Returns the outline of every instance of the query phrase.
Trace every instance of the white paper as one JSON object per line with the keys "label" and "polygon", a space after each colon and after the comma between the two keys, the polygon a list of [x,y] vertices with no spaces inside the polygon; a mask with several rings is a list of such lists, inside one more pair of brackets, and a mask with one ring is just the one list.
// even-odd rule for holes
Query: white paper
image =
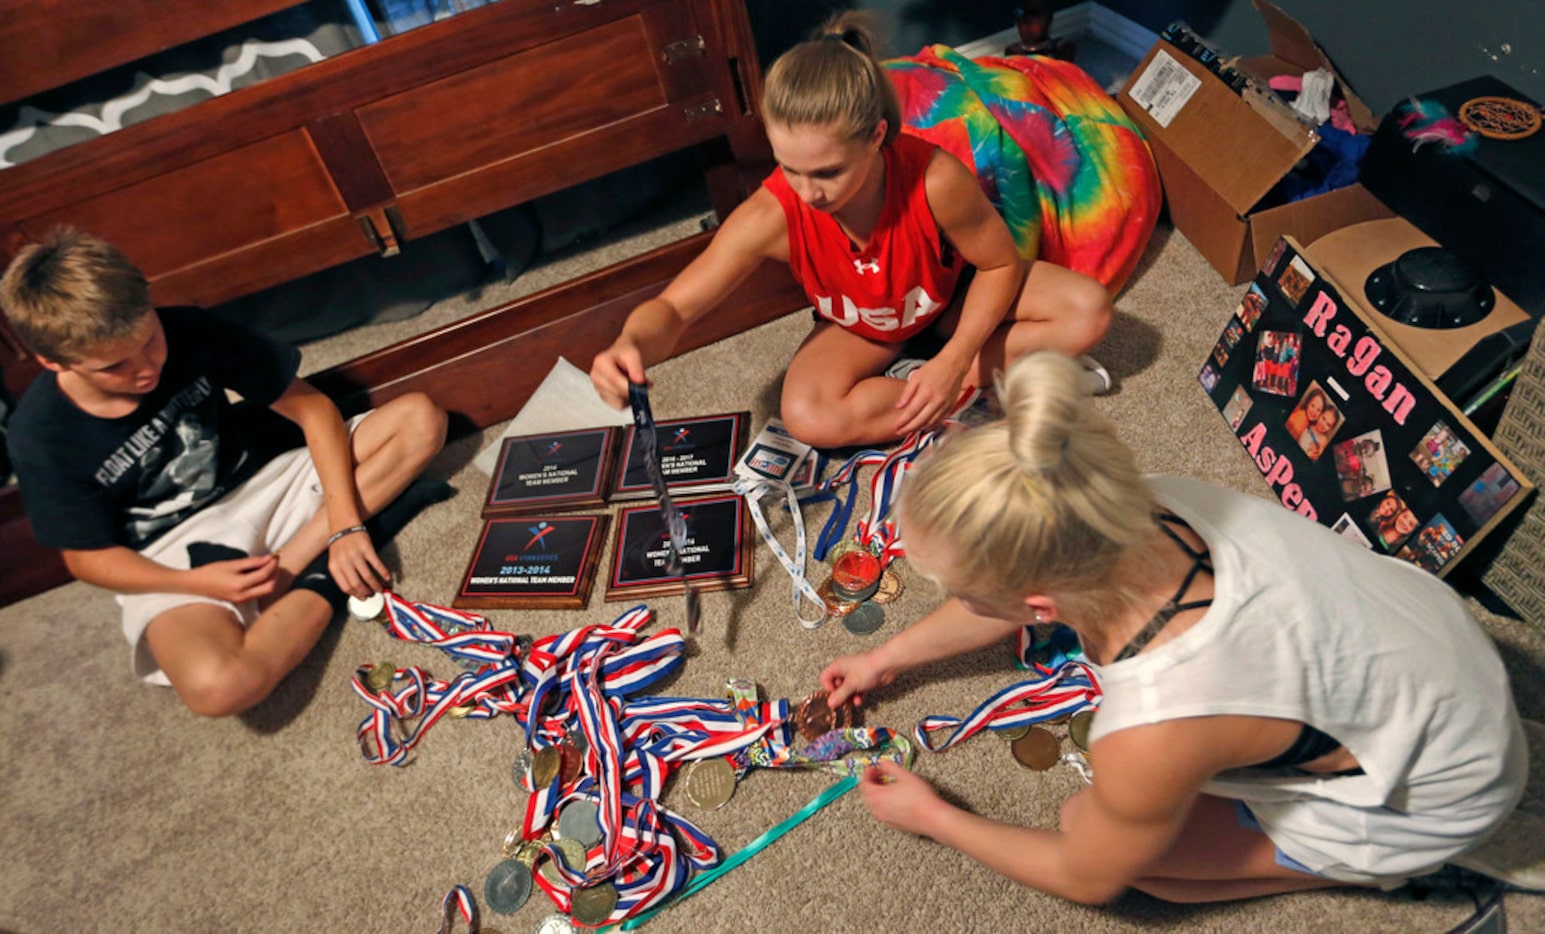
{"label": "white paper", "polygon": [[1165,51],[1159,49],[1143,73],[1133,85],[1128,96],[1150,114],[1161,127],[1168,127],[1201,85],[1201,81],[1187,70]]}
{"label": "white paper", "polygon": [[615,409],[605,403],[596,392],[589,376],[561,356],[547,376],[497,439],[481,451],[474,459],[474,465],[491,477],[497,465],[498,454],[504,439],[511,437],[616,425],[628,425],[632,423],[631,411]]}

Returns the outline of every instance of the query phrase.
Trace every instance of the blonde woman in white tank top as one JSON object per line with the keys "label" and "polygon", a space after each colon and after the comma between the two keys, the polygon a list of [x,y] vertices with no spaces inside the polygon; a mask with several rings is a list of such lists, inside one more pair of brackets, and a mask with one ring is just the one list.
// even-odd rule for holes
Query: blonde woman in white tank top
{"label": "blonde woman in white tank top", "polygon": [[899,508],[911,562],[950,595],[938,609],[873,651],[836,659],[820,675],[834,705],[883,689],[899,672],[1016,636],[1024,624],[1055,621],[1070,625],[1100,673],[1104,699],[1090,735],[1094,784],[1065,802],[1058,829],[1025,828],[985,819],[943,802],[924,779],[890,766],[869,773],[860,789],[871,812],[886,824],[942,842],[1027,886],[1084,903],[1106,902],[1131,887],[1170,901],[1206,902],[1344,885],[1393,888],[1470,850],[1494,831],[1518,801],[1527,772],[1526,748],[1505,671],[1493,645],[1448,585],[1407,563],[1374,554],[1275,503],[1195,481],[1142,476],[1131,453],[1083,394],[1080,367],[1065,357],[1043,352],[1014,364],[1000,384],[1006,419],[950,438],[910,473]]}

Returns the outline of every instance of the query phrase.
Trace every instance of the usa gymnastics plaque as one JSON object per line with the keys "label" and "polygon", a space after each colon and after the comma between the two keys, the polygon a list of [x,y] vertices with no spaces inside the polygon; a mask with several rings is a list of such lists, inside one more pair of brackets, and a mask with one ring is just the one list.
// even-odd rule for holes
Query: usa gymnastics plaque
{"label": "usa gymnastics plaque", "polygon": [[483,517],[510,516],[602,505],[609,494],[621,445],[621,429],[616,426],[591,429],[512,437],[503,442],[482,511]]}
{"label": "usa gymnastics plaque", "polygon": [[[726,491],[732,487],[736,477],[735,466],[745,446],[749,412],[736,413],[656,422],[660,467],[670,492],[680,495]],[[640,440],[634,427],[627,430],[624,446],[626,454],[613,496],[617,500],[647,498],[654,494]]]}
{"label": "usa gymnastics plaque", "polygon": [[1399,557],[1443,577],[1533,489],[1529,481],[1407,357],[1382,326],[1379,316],[1362,305],[1360,286],[1336,282],[1295,243],[1285,237],[1269,255],[1203,365],[1198,379],[1282,505],[1325,525],[1361,546]]}
{"label": "usa gymnastics plaque", "polygon": [[[684,517],[687,532],[681,557],[684,574],[698,591],[744,588],[752,584],[753,539],[750,533],[750,519],[743,498],[736,493],[676,502]],[[658,506],[652,504],[626,507],[618,511],[618,533],[605,600],[612,601],[630,600],[642,597],[681,594],[684,588],[681,578],[668,572],[670,539]]]}
{"label": "usa gymnastics plaque", "polygon": [[606,515],[506,517],[486,520],[452,607],[460,608],[583,608],[588,601],[609,519]]}

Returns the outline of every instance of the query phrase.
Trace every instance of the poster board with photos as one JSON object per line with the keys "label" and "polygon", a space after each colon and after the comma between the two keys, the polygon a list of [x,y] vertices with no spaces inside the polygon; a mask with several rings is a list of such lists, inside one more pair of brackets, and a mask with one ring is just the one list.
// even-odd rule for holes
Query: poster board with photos
{"label": "poster board with photos", "polygon": [[553,510],[576,509],[604,504],[616,477],[616,464],[620,451],[622,428],[615,426],[511,437],[503,441],[481,513],[485,517],[525,515]]}
{"label": "poster board with photos", "polygon": [[1347,295],[1357,294],[1326,276],[1295,241],[1283,237],[1267,257],[1197,377],[1281,503],[1371,550],[1394,555],[1443,577],[1534,489],[1525,476],[1411,363],[1380,328],[1375,314]]}
{"label": "poster board with photos", "polygon": [[486,520],[452,605],[456,608],[479,609],[496,608],[581,609],[587,606],[610,516],[604,515],[493,518]]}
{"label": "poster board with photos", "polygon": [[[753,540],[749,511],[742,496],[731,494],[676,501],[686,523],[686,540],[682,555],[684,572],[696,591],[711,591],[749,587],[753,582]],[[658,505],[652,503],[618,509],[616,541],[605,601],[629,600],[649,596],[682,594],[685,588],[681,578],[667,573],[669,535]]]}

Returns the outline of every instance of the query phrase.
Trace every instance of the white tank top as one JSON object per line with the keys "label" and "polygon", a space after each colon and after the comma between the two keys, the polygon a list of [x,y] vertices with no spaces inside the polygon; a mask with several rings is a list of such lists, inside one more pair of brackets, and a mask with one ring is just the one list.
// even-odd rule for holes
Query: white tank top
{"label": "white tank top", "polygon": [[1346,745],[1366,774],[1322,777],[1290,769],[1241,769],[1220,774],[1205,787],[1208,793],[1245,801],[1280,850],[1324,876],[1351,882],[1388,882],[1430,871],[1483,840],[1517,804],[1527,776],[1527,749],[1505,670],[1491,640],[1447,584],[1405,561],[1373,553],[1268,500],[1188,479],[1150,477],[1159,504],[1184,519],[1210,549],[1216,579],[1212,605],[1188,631],[1137,656],[1099,668],[1104,696],[1090,740],[1130,727],[1190,717],[1225,714],[1281,718],[1307,723]]}

